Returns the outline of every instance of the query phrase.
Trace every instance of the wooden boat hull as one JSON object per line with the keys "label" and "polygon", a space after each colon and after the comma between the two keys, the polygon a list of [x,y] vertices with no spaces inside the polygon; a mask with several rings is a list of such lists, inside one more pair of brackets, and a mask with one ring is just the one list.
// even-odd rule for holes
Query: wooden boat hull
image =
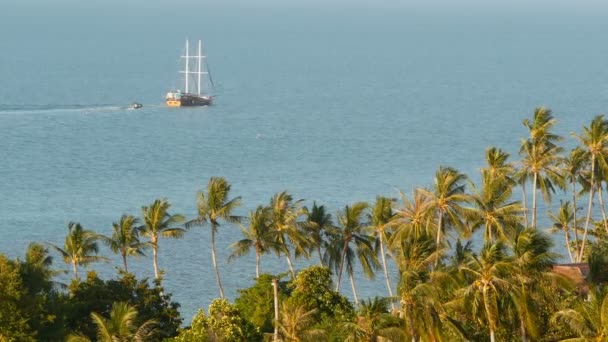
{"label": "wooden boat hull", "polygon": [[188,95],[182,94],[179,99],[166,99],[166,105],[170,107],[177,107],[198,106],[207,106],[212,104],[212,97],[204,96]]}

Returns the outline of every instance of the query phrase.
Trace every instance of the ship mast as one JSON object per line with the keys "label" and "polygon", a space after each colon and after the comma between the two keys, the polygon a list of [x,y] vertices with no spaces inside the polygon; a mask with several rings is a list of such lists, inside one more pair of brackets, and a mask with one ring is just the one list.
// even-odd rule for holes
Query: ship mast
{"label": "ship mast", "polygon": [[185,92],[188,93],[189,93],[189,42],[190,41],[186,40],[186,53],[185,60],[186,58],[185,73]]}
{"label": "ship mast", "polygon": [[197,73],[198,79],[197,89],[198,93],[197,93],[200,97],[201,91],[201,69],[202,53],[201,40],[199,40],[198,43],[198,71]]}

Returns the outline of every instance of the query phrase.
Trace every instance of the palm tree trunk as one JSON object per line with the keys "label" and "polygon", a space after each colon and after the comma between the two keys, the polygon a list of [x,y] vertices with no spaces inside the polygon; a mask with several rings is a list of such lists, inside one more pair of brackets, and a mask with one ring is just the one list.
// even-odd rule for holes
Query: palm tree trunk
{"label": "palm tree trunk", "polygon": [[490,340],[491,342],[495,342],[495,333],[493,329],[490,329]]}
{"label": "palm tree trunk", "polygon": [[219,271],[217,264],[215,250],[215,234],[216,226],[217,225],[212,222],[211,232],[212,256],[212,260],[216,276],[218,286],[220,293],[220,297],[224,299],[224,294],[221,282]]}
{"label": "palm tree trunk", "polygon": [[122,254],[123,263],[125,271],[125,273],[128,273],[127,261],[126,257],[126,253],[124,251]]}
{"label": "palm tree trunk", "polygon": [[600,203],[601,211],[602,211],[603,225],[606,231],[608,232],[608,226],[606,212],[603,199],[603,193],[602,182],[600,181],[598,188],[598,198]]}
{"label": "palm tree trunk", "polygon": [[573,199],[573,216],[574,224],[573,222],[575,240],[574,251],[576,257],[578,254],[578,245],[579,241],[578,236],[577,217],[577,213],[576,198],[577,198],[576,193],[576,184],[574,180],[573,180],[571,184],[572,184]]}
{"label": "palm tree trunk", "polygon": [[320,262],[320,265],[323,266],[324,266],[321,250],[321,248],[319,244],[317,247],[317,251]]}
{"label": "palm tree trunk", "polygon": [[355,285],[354,280],[353,272],[349,272],[349,275],[352,289],[354,298],[354,302],[356,306],[358,303],[358,296],[357,294]]}
{"label": "palm tree trunk", "polygon": [[157,256],[157,252],[158,246],[156,242],[156,238],[153,237],[152,240],[153,261],[153,263],[155,278],[157,281],[159,278],[158,263]]}
{"label": "palm tree trunk", "polygon": [[76,261],[72,261],[73,272],[74,276],[75,279],[79,279],[78,274],[77,268],[77,264]]}
{"label": "palm tree trunk", "polygon": [[525,324],[523,319],[520,319],[520,328],[522,340],[522,342],[527,342],[527,334]]}
{"label": "palm tree trunk", "polygon": [[536,222],[537,202],[537,186],[538,174],[539,173],[535,172],[533,178],[533,192],[532,213],[532,220],[533,228],[536,229]]}
{"label": "palm tree trunk", "polygon": [[593,201],[594,190],[595,186],[594,184],[595,162],[595,157],[596,156],[592,155],[591,166],[591,183],[589,191],[589,200],[587,214],[582,242],[581,249],[578,256],[578,262],[580,262],[584,253],[585,246],[587,238],[588,229],[591,217],[591,212]]}
{"label": "palm tree trunk", "polygon": [[[442,226],[442,220],[443,214],[442,216],[441,210],[438,210],[438,221],[437,226],[438,224],[437,233],[436,246],[436,250],[439,251],[440,247],[441,240]],[[437,260],[436,265],[438,262]]]}
{"label": "palm tree trunk", "polygon": [[525,183],[525,179],[522,183],[522,187],[523,203],[524,210],[525,226],[528,227],[529,223],[528,216],[527,199]]}
{"label": "palm tree trunk", "polygon": [[336,291],[340,292],[339,291],[341,279],[344,263],[345,256],[347,248],[348,245],[345,243],[341,254],[341,258],[337,281],[336,286]]}
{"label": "palm tree trunk", "polygon": [[571,251],[571,248],[569,240],[569,236],[568,227],[566,226],[564,227],[565,241],[566,245],[569,256],[571,262],[574,262],[573,255]]}
{"label": "palm tree trunk", "polygon": [[[389,294],[390,297],[393,297],[393,294],[390,282],[389,274],[387,268],[385,254],[384,250],[383,235],[379,235],[380,241],[381,259],[382,261],[383,269],[385,276],[385,280],[386,284]],[[395,310],[395,306],[393,301],[391,301],[391,307],[393,311]]]}
{"label": "palm tree trunk", "polygon": [[288,251],[285,253],[287,262],[293,279],[295,279],[296,275],[295,274],[295,270],[294,270],[290,255],[289,251]]}
{"label": "palm tree trunk", "polygon": [[258,249],[256,247],[256,279],[259,279],[260,267],[260,253]]}

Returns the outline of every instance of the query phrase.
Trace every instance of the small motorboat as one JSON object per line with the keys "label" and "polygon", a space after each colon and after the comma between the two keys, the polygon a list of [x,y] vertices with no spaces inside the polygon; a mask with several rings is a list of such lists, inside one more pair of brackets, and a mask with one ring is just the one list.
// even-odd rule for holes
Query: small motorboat
{"label": "small motorboat", "polygon": [[139,109],[143,107],[143,105],[139,103],[132,103],[129,107],[129,109]]}

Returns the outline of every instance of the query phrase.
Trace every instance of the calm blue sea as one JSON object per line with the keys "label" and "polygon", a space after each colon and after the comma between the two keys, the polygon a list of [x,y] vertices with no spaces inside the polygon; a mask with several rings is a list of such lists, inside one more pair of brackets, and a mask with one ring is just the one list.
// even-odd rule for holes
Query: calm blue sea
{"label": "calm blue sea", "polygon": [[[139,215],[141,207],[160,197],[171,200],[173,212],[195,217],[195,192],[204,188],[210,176],[225,176],[244,201],[240,214],[269,201],[274,193],[286,190],[311,204],[314,199],[334,211],[357,200],[371,201],[378,195],[396,196],[399,189],[410,192],[413,187],[431,185],[433,174],[440,165],[454,166],[474,178],[484,163],[484,150],[491,144],[515,153],[526,131],[521,122],[539,105],[550,106],[559,120],[558,133],[568,136],[608,107],[608,24],[603,11],[544,8],[516,11],[418,8],[385,3],[381,6],[207,6],[175,2],[126,4],[59,3],[54,5],[3,4],[0,18],[0,252],[12,257],[22,256],[29,241],[62,243],[70,220],[102,233],[110,233],[111,223],[126,213]],[[161,240],[159,263],[166,273],[166,288],[181,305],[186,324],[198,308],[205,308],[218,294],[211,266],[208,228],[195,228],[181,240]],[[163,107],[164,92],[179,85],[178,62],[186,38],[203,40],[217,88],[215,107],[172,109]],[[237,289],[251,285],[254,274],[254,255],[227,264],[228,246],[241,237],[237,227],[222,226],[217,241],[224,285],[230,298],[237,296]],[[387,294],[382,282],[357,279],[361,297]],[[262,257],[262,271],[277,273],[288,270],[283,259]],[[153,277],[151,257],[131,261],[138,277]],[[120,259],[114,256],[112,263],[89,266],[106,278],[113,276]],[[134,101],[145,104],[142,110],[125,110]],[[350,285],[345,280],[342,290],[350,297]],[[57,257],[54,266],[68,269]]]}

